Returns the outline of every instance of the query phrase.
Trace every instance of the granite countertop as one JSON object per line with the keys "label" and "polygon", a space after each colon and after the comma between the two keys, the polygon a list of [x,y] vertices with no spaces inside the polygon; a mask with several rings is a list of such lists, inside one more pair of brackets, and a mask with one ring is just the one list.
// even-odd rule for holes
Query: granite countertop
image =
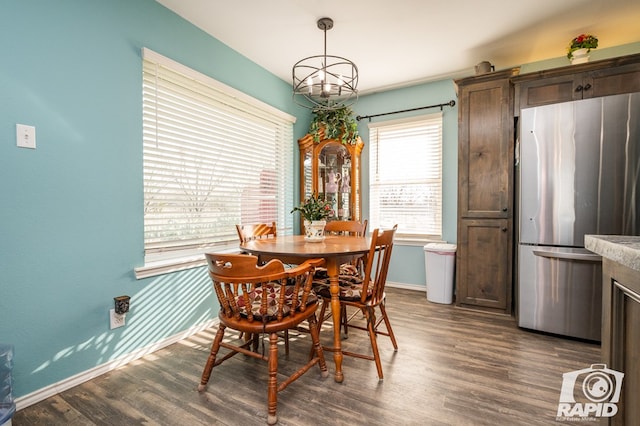
{"label": "granite countertop", "polygon": [[612,260],[637,271],[640,271],[640,236],[604,235],[585,235],[585,248],[601,256]]}

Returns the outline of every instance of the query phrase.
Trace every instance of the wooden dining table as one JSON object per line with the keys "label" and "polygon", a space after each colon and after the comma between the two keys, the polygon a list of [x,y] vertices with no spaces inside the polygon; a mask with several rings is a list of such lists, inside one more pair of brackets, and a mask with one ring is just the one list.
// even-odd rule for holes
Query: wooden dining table
{"label": "wooden dining table", "polygon": [[279,235],[274,238],[257,239],[239,244],[242,250],[257,256],[264,262],[274,258],[279,259],[285,263],[301,263],[308,258],[324,258],[328,277],[330,281],[331,307],[334,332],[333,347],[329,349],[334,353],[334,359],[336,368],[335,375],[335,382],[342,382],[344,378],[342,370],[342,363],[343,355],[341,349],[340,321],[339,276],[340,265],[348,262],[367,253],[370,247],[370,238],[366,237],[344,236],[326,236],[322,242],[312,242],[306,241],[303,235]]}

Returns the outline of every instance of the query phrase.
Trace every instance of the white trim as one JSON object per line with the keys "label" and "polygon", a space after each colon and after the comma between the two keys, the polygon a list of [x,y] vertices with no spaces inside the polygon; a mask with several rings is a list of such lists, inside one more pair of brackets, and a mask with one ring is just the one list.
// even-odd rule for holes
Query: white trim
{"label": "white trim", "polygon": [[[205,266],[207,263],[204,254],[202,253],[195,255],[147,263],[143,266],[134,268],[136,279],[142,279],[151,277],[185,270]],[[216,249],[218,250],[209,249],[210,252],[235,254],[241,251],[237,248]]]}
{"label": "white trim", "polygon": [[206,265],[206,261],[204,255],[201,255],[188,258],[173,259],[167,262],[158,262],[148,263],[141,267],[134,268],[136,279],[142,279],[165,274],[181,271]]}
{"label": "white trim", "polygon": [[16,399],[16,410],[20,410],[44,400],[59,393],[86,382],[138,359],[191,336],[201,331],[219,324],[219,319],[217,318],[190,328],[184,331],[142,348],[136,350],[119,358],[80,373]]}
{"label": "white trim", "polygon": [[422,292],[426,292],[426,283],[424,286],[417,284],[412,284],[393,282],[387,281],[386,284],[387,287],[397,288],[409,290]]}
{"label": "white trim", "polygon": [[171,68],[176,71],[216,89],[221,91],[230,96],[252,106],[265,110],[272,114],[292,123],[296,122],[296,117],[280,110],[268,104],[250,96],[236,89],[175,61],[143,46],[142,51],[142,58],[152,61]]}
{"label": "white trim", "polygon": [[[148,355],[180,341],[208,328],[219,325],[219,319],[215,318],[204,323],[192,327],[184,331],[152,344],[127,354],[122,357],[108,362],[72,376],[23,396],[15,399],[16,407],[16,411],[21,410],[44,400],[123,366],[144,356]],[[386,285],[390,287],[398,288],[422,292],[426,290],[426,286],[422,286],[403,283],[387,282]]]}

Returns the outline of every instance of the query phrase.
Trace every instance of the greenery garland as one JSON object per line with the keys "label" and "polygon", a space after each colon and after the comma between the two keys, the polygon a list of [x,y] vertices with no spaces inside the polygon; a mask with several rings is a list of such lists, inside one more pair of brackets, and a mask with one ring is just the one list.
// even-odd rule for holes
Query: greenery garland
{"label": "greenery garland", "polygon": [[344,144],[355,144],[359,135],[356,120],[353,116],[353,111],[348,106],[344,106],[334,110],[314,110],[314,116],[310,125],[309,132],[313,137],[314,143],[319,143],[321,136],[321,129],[324,129],[324,138],[329,139],[335,139],[339,140]]}

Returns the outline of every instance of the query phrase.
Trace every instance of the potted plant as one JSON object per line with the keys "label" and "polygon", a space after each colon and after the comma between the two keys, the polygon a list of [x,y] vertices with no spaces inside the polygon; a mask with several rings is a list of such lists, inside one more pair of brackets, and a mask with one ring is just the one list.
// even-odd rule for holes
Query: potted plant
{"label": "potted plant", "polygon": [[588,57],[586,56],[590,51],[590,50],[598,47],[598,39],[594,36],[590,34],[581,34],[571,40],[568,50],[567,57],[575,63],[576,58],[587,58],[581,62],[585,62],[588,61]]}
{"label": "potted plant", "polygon": [[298,206],[293,209],[291,213],[298,211],[304,220],[305,238],[307,241],[318,242],[324,240],[324,228],[326,224],[326,219],[334,215],[332,204],[316,194],[313,194],[312,196],[306,199]]}
{"label": "potted plant", "polygon": [[353,116],[353,112],[350,107],[344,106],[339,108],[331,110],[314,110],[314,115],[310,125],[309,132],[313,137],[315,143],[319,143],[322,136],[322,130],[324,133],[324,138],[340,140],[344,144],[355,144],[358,137],[357,121]]}

